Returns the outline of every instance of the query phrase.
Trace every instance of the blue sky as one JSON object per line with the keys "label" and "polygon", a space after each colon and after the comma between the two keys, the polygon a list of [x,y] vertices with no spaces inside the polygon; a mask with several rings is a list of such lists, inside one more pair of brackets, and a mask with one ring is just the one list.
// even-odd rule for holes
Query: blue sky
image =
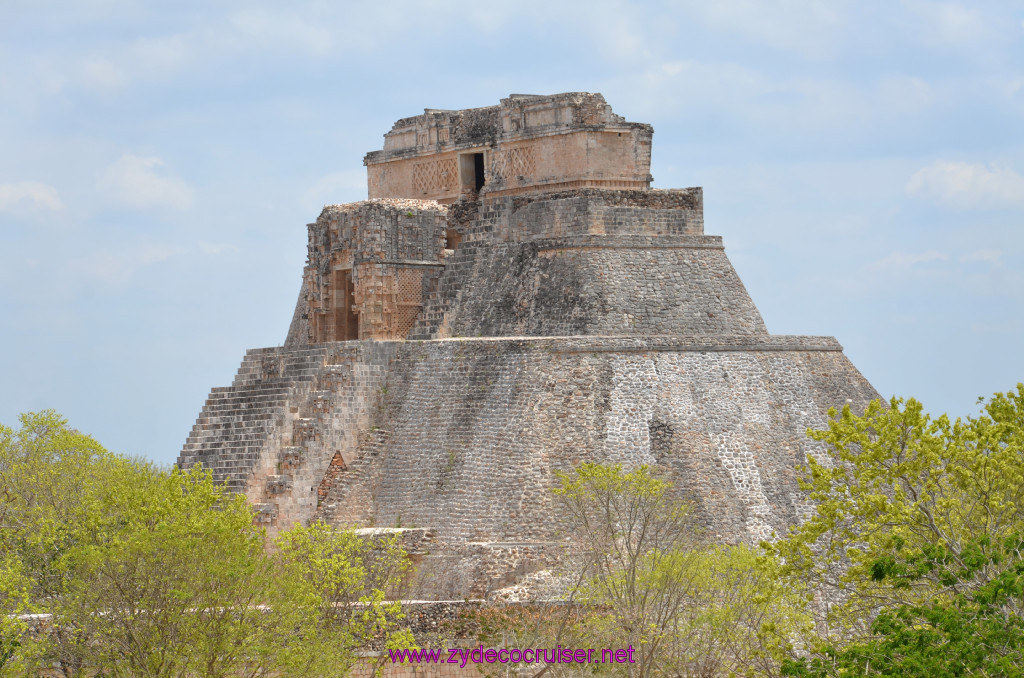
{"label": "blue sky", "polygon": [[974,413],[976,399],[1024,380],[1024,5],[1016,2],[833,1],[569,2],[311,2],[271,3],[105,0],[0,0],[0,422],[14,424],[18,412],[53,407],[113,450],[173,462],[210,388],[229,384],[246,348],[279,345],[286,335],[305,257],[305,227],[325,204],[365,199],[364,153],[378,148],[394,120],[432,108],[490,106],[509,93],[602,92],[618,114],[655,125],[652,171],[655,187],[704,186],[707,232],[719,235],[772,333],[833,335],[881,394],[915,396],[934,412]]}

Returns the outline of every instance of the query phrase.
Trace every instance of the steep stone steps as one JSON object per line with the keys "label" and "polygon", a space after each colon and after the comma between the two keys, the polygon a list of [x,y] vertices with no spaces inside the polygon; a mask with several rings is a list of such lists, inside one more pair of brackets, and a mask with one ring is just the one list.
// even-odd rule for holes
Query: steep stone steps
{"label": "steep stone steps", "polygon": [[[216,481],[227,483],[231,491],[242,491],[272,429],[283,422],[290,406],[306,399],[317,375],[321,372],[331,356],[330,346],[319,346],[300,350],[260,349],[248,351],[230,387],[217,387],[212,390],[183,448],[178,464],[184,469],[198,463],[211,470]],[[270,483],[275,490],[270,494],[279,494],[290,486],[290,479],[283,476]]]}

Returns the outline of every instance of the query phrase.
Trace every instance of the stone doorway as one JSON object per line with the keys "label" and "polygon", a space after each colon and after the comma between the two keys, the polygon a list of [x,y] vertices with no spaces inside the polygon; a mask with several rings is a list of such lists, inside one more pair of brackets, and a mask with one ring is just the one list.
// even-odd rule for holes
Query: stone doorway
{"label": "stone doorway", "polygon": [[354,308],[353,286],[351,276],[351,270],[335,270],[334,275],[333,287],[334,293],[334,323],[335,335],[334,340],[339,341],[359,340],[358,317]]}
{"label": "stone doorway", "polygon": [[481,190],[485,183],[485,165],[483,152],[465,153],[460,155],[460,172],[462,193],[476,194]]}

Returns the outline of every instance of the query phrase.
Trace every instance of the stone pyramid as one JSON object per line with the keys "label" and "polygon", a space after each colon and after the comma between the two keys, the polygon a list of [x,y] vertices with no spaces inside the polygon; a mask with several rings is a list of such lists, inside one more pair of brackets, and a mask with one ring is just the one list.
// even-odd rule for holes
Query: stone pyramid
{"label": "stone pyramid", "polygon": [[496,106],[456,111],[430,109],[395,123],[381,150],[367,154],[369,200],[326,207],[308,230],[308,262],[285,346],[249,350],[231,386],[213,389],[178,459],[179,467],[201,463],[253,502],[270,531],[314,520],[401,534],[422,564],[421,596],[435,598],[482,596],[515,585],[559,558],[561,517],[553,500],[554,473],[585,461],[658,465],[694,504],[698,521],[719,540],[757,542],[794,524],[804,509],[795,470],[816,449],[805,430],[824,426],[830,406],[863,406],[878,395],[830,337],[770,335],[717,237],[704,234],[702,189],[651,190],[649,169],[652,127],[616,116],[600,94],[568,93],[550,96],[511,95]]}

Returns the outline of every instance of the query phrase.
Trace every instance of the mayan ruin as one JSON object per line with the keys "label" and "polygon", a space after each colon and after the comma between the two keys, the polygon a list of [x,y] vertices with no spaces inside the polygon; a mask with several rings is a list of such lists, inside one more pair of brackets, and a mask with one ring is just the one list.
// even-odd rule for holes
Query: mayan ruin
{"label": "mayan ruin", "polygon": [[483,598],[521,586],[558,559],[561,521],[552,496],[556,475],[586,461],[657,466],[693,504],[700,523],[721,543],[754,543],[785,532],[806,510],[795,468],[819,450],[805,431],[825,426],[829,407],[862,406],[879,396],[832,337],[771,335],[716,235],[705,235],[702,188],[651,189],[652,126],[618,117],[600,94],[566,93],[550,96],[510,95],[497,105],[456,111],[431,109],[397,121],[384,136],[383,148],[366,154],[368,200],[326,207],[308,228],[308,256],[284,346],[248,350],[231,385],[213,388],[177,460],[182,469],[200,463],[253,503],[269,532],[320,519],[334,525],[401,532],[419,563],[421,599]]}

